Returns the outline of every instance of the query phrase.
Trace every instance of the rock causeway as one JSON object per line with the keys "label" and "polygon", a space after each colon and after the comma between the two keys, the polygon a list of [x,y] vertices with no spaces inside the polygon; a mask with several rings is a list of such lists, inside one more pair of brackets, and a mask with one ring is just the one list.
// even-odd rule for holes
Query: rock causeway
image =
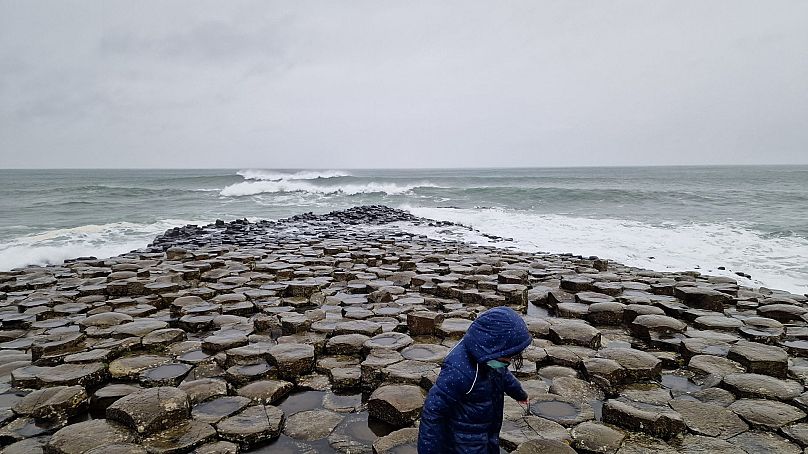
{"label": "rock causeway", "polygon": [[110,258],[81,257],[53,266],[31,266],[0,273],[0,445],[5,453],[93,454],[114,453],[415,453],[420,411],[445,357],[478,314],[493,306],[509,306],[521,313],[533,337],[521,369],[513,371],[531,397],[528,411],[506,396],[500,448],[520,454],[539,453],[807,453],[808,439],[808,297],[770,289],[743,287],[731,278],[708,276],[695,272],[655,272],[625,266],[604,258],[567,254],[527,253],[510,248],[450,241],[400,228],[401,223],[439,228],[450,225],[383,206],[363,206],[321,215],[305,214],[277,221],[232,221],[170,229],[145,248]]}

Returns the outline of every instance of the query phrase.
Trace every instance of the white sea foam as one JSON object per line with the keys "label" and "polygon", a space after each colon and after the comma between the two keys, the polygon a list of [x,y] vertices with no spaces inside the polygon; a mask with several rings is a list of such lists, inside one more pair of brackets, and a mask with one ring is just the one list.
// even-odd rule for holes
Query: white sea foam
{"label": "white sea foam", "polygon": [[360,184],[321,185],[299,180],[282,181],[246,181],[227,186],[219,193],[223,196],[231,197],[255,195],[265,193],[305,192],[319,194],[337,194],[354,195],[359,194],[382,193],[390,195],[404,194],[418,187],[436,187],[432,184],[428,183],[399,185],[394,183],[380,183],[372,182]]}
{"label": "white sea foam", "polygon": [[59,229],[19,237],[0,243],[0,271],[27,265],[61,264],[65,259],[83,256],[92,256],[103,258],[114,256],[144,247],[152,241],[154,237],[173,227],[188,224],[188,220],[168,219],[149,224],[122,222],[98,225],[88,225],[71,228]]}
{"label": "white sea foam", "polygon": [[[454,229],[402,226],[409,231],[452,239],[460,239],[480,244],[494,244],[500,247],[512,246],[524,251],[561,253],[567,252],[613,259],[626,265],[661,271],[698,270],[707,274],[731,276],[746,286],[764,286],[800,294],[808,293],[808,264],[804,261],[808,254],[808,240],[796,237],[770,238],[750,229],[724,224],[675,224],[653,225],[641,222],[611,219],[595,219],[539,214],[513,210],[491,209],[474,209],[417,208],[402,206],[415,215],[440,220],[447,220],[470,226],[484,233],[512,238],[513,242],[493,243],[481,234],[458,228]],[[735,275],[735,271],[751,274],[751,280]],[[718,270],[718,266],[725,266],[727,270]]]}
{"label": "white sea foam", "polygon": [[286,173],[274,171],[253,169],[239,170],[237,174],[241,176],[246,180],[302,180],[323,179],[350,176],[351,174],[345,171],[339,170],[305,170],[292,173]]}

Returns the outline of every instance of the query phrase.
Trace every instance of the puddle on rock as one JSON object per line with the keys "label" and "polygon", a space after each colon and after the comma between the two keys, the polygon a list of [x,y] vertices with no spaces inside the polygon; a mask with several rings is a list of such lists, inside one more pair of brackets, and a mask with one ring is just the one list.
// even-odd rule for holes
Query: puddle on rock
{"label": "puddle on rock", "polygon": [[441,345],[429,344],[414,344],[401,351],[402,355],[405,359],[434,362],[441,361],[449,351],[449,349]]}
{"label": "puddle on rock", "polygon": [[371,428],[369,425],[369,416],[367,412],[363,412],[348,416],[338,425],[334,432],[335,433],[348,435],[353,440],[370,445],[379,437]]}
{"label": "puddle on rock", "polygon": [[287,417],[302,411],[323,409],[323,399],[326,393],[323,391],[302,391],[300,392],[292,393],[279,403],[277,406],[281,408]]}
{"label": "puddle on rock", "polygon": [[22,399],[27,393],[19,391],[15,391],[11,392],[0,394],[0,409],[10,409]]}
{"label": "puddle on rock", "polygon": [[579,412],[578,408],[571,404],[566,402],[556,401],[546,401],[542,402],[537,402],[531,405],[531,411],[534,415],[553,420],[560,419],[571,418],[577,416]]}
{"label": "puddle on rock", "polygon": [[194,350],[196,351],[191,351],[184,354],[177,358],[181,361],[190,363],[194,364],[206,360],[212,356],[206,353],[201,350]]}
{"label": "puddle on rock", "polygon": [[141,381],[147,383],[165,383],[169,386],[175,386],[191,370],[192,366],[180,363],[174,364],[167,364],[143,371],[140,376]]}
{"label": "puddle on rock", "polygon": [[340,413],[351,413],[361,410],[363,403],[361,394],[336,394],[332,392],[327,392],[323,400],[323,408]]}
{"label": "puddle on rock", "polygon": [[329,445],[327,440],[319,440],[311,442],[304,442],[296,440],[282,434],[278,439],[264,446],[253,449],[245,452],[259,454],[309,454],[335,452]]}
{"label": "puddle on rock", "polygon": [[690,394],[701,390],[704,388],[693,382],[688,376],[674,373],[670,373],[661,375],[661,385],[665,388],[670,389],[674,397],[683,394]]}

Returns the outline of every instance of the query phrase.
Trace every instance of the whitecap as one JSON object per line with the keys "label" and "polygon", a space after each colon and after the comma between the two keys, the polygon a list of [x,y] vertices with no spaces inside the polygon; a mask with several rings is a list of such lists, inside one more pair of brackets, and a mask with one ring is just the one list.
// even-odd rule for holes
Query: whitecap
{"label": "whitecap", "polygon": [[254,169],[238,170],[237,175],[241,176],[246,180],[268,180],[272,181],[283,180],[305,180],[324,179],[351,176],[348,172],[340,170],[303,170],[292,173],[288,173],[275,171]]}
{"label": "whitecap", "polygon": [[147,246],[158,235],[170,228],[188,224],[193,222],[177,219],[167,219],[147,224],[123,222],[104,224],[93,224],[61,229],[55,229],[14,238],[0,243],[0,271],[28,265],[39,265],[60,264],[66,259],[84,256],[92,256],[104,258],[118,255]]}
{"label": "whitecap", "polygon": [[220,195],[228,197],[247,196],[265,193],[276,193],[303,192],[319,194],[338,194],[351,195],[377,193],[384,193],[390,195],[397,195],[406,193],[420,187],[435,187],[435,185],[428,183],[407,184],[383,183],[372,182],[359,184],[321,185],[303,181],[285,181],[246,181],[230,185],[221,190]]}
{"label": "whitecap", "polygon": [[[417,216],[450,221],[472,227],[480,232],[461,228],[401,226],[412,233],[427,234],[431,237],[461,240],[504,247],[511,246],[527,252],[571,253],[587,256],[592,255],[615,260],[626,265],[659,271],[680,271],[696,269],[706,274],[730,276],[745,286],[763,286],[801,294],[808,293],[808,269],[804,258],[808,256],[808,240],[797,236],[771,237],[745,226],[716,223],[673,223],[656,224],[620,219],[597,219],[551,214],[540,214],[517,210],[432,208],[401,206]],[[494,242],[480,233],[512,238],[512,242]],[[734,272],[742,272],[752,276],[751,280],[738,276]]]}

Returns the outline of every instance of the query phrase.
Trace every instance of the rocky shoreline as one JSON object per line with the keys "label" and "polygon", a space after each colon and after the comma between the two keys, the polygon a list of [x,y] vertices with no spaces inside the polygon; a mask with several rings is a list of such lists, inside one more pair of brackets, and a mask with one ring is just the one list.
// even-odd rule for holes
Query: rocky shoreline
{"label": "rocky shoreline", "polygon": [[521,312],[534,338],[516,375],[531,395],[530,415],[507,397],[501,439],[504,450],[521,453],[808,453],[808,391],[808,297],[770,290],[743,288],[730,278],[703,276],[696,272],[664,273],[635,269],[595,257],[530,253],[437,240],[407,233],[388,224],[402,221],[439,227],[443,224],[379,205],[318,215],[306,214],[275,222],[226,222],[168,230],[145,249],[107,259],[79,258],[60,266],[32,267],[0,273],[0,443],[4,453],[225,453],[248,452],[297,453],[413,453],[419,413],[426,393],[439,373],[441,361],[481,310],[505,304]]}

